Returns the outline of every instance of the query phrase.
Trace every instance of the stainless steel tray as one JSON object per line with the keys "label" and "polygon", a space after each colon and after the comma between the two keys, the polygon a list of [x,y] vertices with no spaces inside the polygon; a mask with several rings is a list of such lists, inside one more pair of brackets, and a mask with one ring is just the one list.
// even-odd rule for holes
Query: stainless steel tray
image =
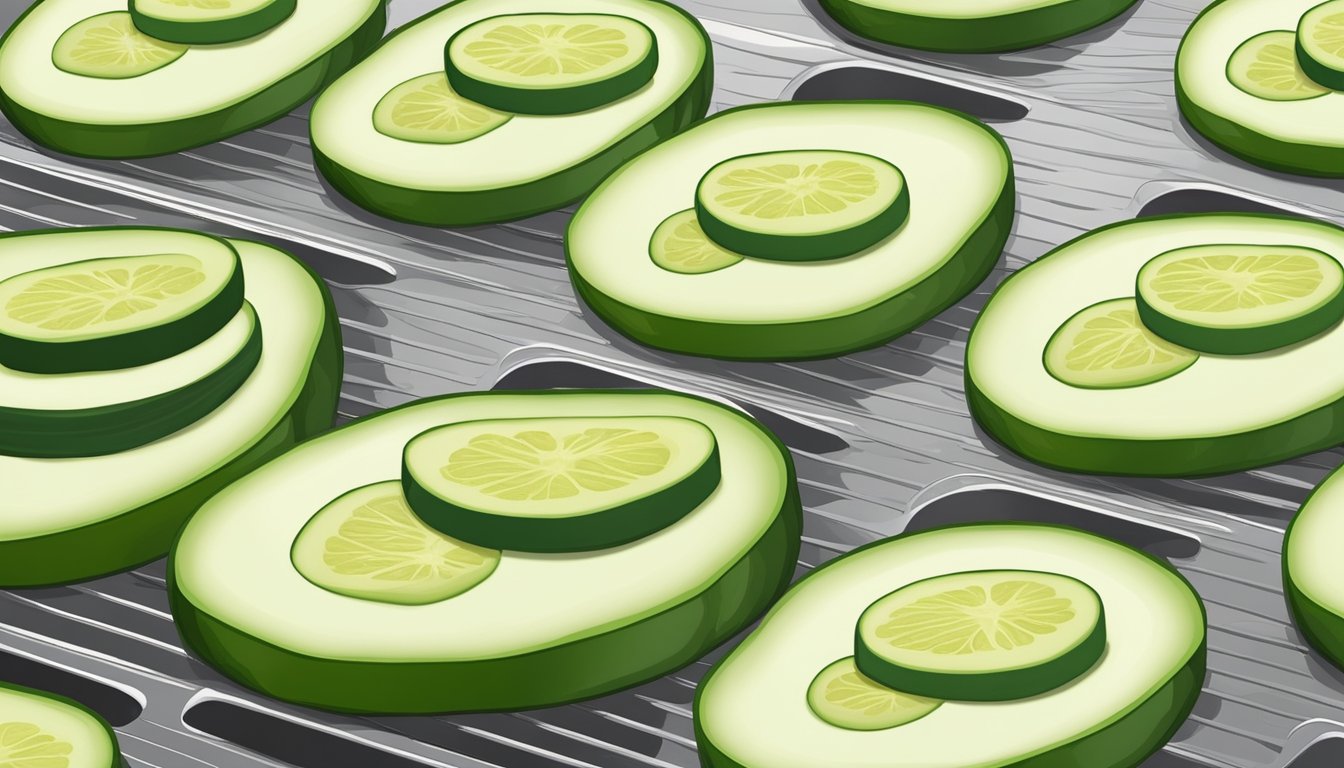
{"label": "stainless steel tray", "polygon": [[[80,161],[46,154],[0,121],[0,228],[139,223],[182,226],[268,239],[309,261],[331,283],[345,334],[346,372],[340,411],[347,418],[437,393],[540,386],[652,385],[699,392],[737,403],[766,420],[792,447],[797,460],[807,515],[801,572],[861,543],[913,527],[970,519],[1062,519],[1168,556],[1195,584],[1209,608],[1209,673],[1194,715],[1149,768],[1318,768],[1344,764],[1344,676],[1310,652],[1286,617],[1279,574],[1282,531],[1298,504],[1341,458],[1335,450],[1255,471],[1203,480],[1127,480],[1059,474],[1027,464],[984,437],[969,418],[961,384],[966,330],[1002,277],[1069,238],[1106,223],[1165,211],[1282,210],[1335,220],[1344,219],[1344,191],[1339,184],[1267,173],[1232,160],[1193,135],[1177,116],[1170,75],[1179,37],[1207,0],[1144,0],[1117,21],[1063,43],[1016,54],[973,56],[921,54],[863,44],[822,18],[811,0],[679,0],[704,22],[716,45],[716,109],[744,103],[793,99],[876,97],[918,99],[960,108],[990,120],[1012,146],[1018,175],[1019,217],[1005,257],[992,277],[956,307],[891,345],[835,360],[793,364],[721,363],[654,353],[616,335],[578,306],[563,267],[561,237],[569,210],[508,225],[446,231],[391,223],[357,209],[325,189],[312,170],[304,109],[260,130],[173,157],[123,162]],[[367,718],[330,715],[266,700],[228,682],[183,652],[167,611],[162,564],[67,588],[0,592],[0,676],[67,693],[95,705],[113,721],[134,768],[297,766],[301,768],[696,766],[690,714],[694,685],[719,653],[657,682],[584,704],[519,714],[457,717]],[[392,24],[398,26],[442,3],[433,0],[392,0]],[[28,3],[4,0],[0,23],[7,25]]]}

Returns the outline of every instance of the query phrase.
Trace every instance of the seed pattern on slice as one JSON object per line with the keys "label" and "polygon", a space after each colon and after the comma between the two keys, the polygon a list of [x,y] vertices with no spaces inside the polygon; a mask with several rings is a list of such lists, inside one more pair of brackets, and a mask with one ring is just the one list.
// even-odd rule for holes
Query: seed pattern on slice
{"label": "seed pattern on slice", "polygon": [[814,714],[829,724],[845,729],[867,731],[888,729],[909,723],[928,715],[943,703],[939,700],[905,694],[881,685],[864,676],[856,668],[853,657],[846,657],[830,664],[815,677],[808,690],[808,703]]}
{"label": "seed pattern on slice", "polygon": [[1296,49],[1296,33],[1292,31],[1279,30],[1262,33],[1245,41],[1232,54],[1227,67],[1227,77],[1237,88],[1253,96],[1267,100],[1288,101],[1311,99],[1331,93],[1330,89],[1324,87],[1311,80],[1299,65]]}
{"label": "seed pattern on slice", "polygon": [[969,654],[991,650],[1010,650],[1032,644],[1040,636],[1052,633],[1075,618],[1072,603],[1049,585],[1027,580],[1007,580],[988,585],[976,584],[922,598],[892,611],[886,622],[877,627],[877,636],[897,648],[932,652],[936,654]]}
{"label": "seed pattern on slice", "polygon": [[177,60],[188,50],[186,46],[162,41],[146,35],[136,28],[128,11],[116,11],[87,18],[70,27],[56,42],[53,52],[53,61],[57,67],[72,74],[107,79],[124,79],[148,74]]}
{"label": "seed pattern on slice", "polygon": [[186,294],[206,280],[205,275],[192,257],[175,254],[158,262],[140,263],[132,268],[106,267],[39,279],[10,298],[3,309],[10,319],[47,330],[72,331],[103,323],[122,321],[142,312],[153,310],[164,301]]}
{"label": "seed pattern on slice", "polygon": [[718,189],[712,197],[717,203],[748,216],[767,220],[840,212],[852,204],[868,199],[878,191],[878,178],[870,166],[847,160],[835,159],[802,165],[790,163],[775,163],[732,170],[717,179]]}
{"label": "seed pattern on slice", "polygon": [[650,242],[650,256],[658,266],[669,271],[686,274],[702,274],[717,271],[741,262],[744,257],[720,247],[706,236],[700,226],[694,208],[675,213],[666,219],[655,229]]}
{"label": "seed pattern on slice", "polygon": [[0,722],[0,768],[68,768],[73,750],[71,743],[60,740],[33,724],[25,722]]}
{"label": "seed pattern on slice", "polygon": [[374,127],[381,133],[390,137],[419,143],[454,144],[476,138],[492,131],[509,121],[512,116],[468,100],[452,90],[445,73],[429,73],[399,84],[380,100],[374,111]]}
{"label": "seed pattern on slice", "polygon": [[1136,302],[1131,297],[1102,302],[1082,310],[1065,322],[1049,341],[1045,350],[1044,363],[1051,375],[1064,383],[1083,388],[1119,388],[1143,385],[1167,378],[1189,367],[1198,359],[1198,353],[1166,341],[1145,327],[1139,318]]}
{"label": "seed pattern on slice", "polygon": [[1329,15],[1316,22],[1310,30],[1310,39],[1319,49],[1333,56],[1344,57],[1344,12]]}
{"label": "seed pattern on slice", "polygon": [[482,492],[497,498],[513,501],[567,498],[585,492],[602,492],[620,489],[640,478],[653,476],[665,469],[672,455],[668,446],[655,432],[616,428],[593,428],[560,436],[536,429],[510,435],[487,434],[474,437],[467,446],[454,452],[441,472],[446,480],[478,488]]}
{"label": "seed pattern on slice", "polygon": [[1167,262],[1154,273],[1147,284],[1154,296],[1175,309],[1202,312],[1224,313],[1290,302],[1311,296],[1320,286],[1325,277],[1318,260],[1297,252],[1271,252],[1246,255],[1224,254],[1188,257]]}
{"label": "seed pattern on slice", "polygon": [[631,49],[627,28],[623,25],[582,22],[570,24],[552,22],[505,24],[496,25],[480,38],[462,47],[464,54],[493,69],[526,78],[587,74],[630,55]]}

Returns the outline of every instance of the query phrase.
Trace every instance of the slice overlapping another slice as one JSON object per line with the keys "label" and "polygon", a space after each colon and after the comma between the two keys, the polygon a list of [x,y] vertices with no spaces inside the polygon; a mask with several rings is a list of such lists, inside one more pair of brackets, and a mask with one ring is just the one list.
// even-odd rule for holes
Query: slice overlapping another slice
{"label": "slice overlapping another slice", "polygon": [[184,44],[219,44],[236,42],[265,33],[293,15],[300,0],[130,0],[130,13],[137,28],[145,34],[161,40]]}
{"label": "slice overlapping another slice", "polygon": [[1327,0],[1303,14],[1297,25],[1295,49],[1301,68],[1315,82],[1332,89],[1339,90],[1344,89],[1344,3],[1339,0]]}
{"label": "slice overlapping another slice", "polygon": [[[358,420],[288,453],[220,493],[191,518],[174,547],[169,569],[174,619],[190,647],[228,675],[271,696],[329,710],[393,713],[459,712],[534,708],[601,695],[665,674],[699,657],[755,619],[786,586],[795,568],[801,515],[791,460],[782,445],[758,424],[734,410],[696,398],[649,391],[554,392],[464,395],[422,401]],[[704,425],[717,444],[722,478],[714,492],[677,521],[627,545],[591,551],[542,554],[472,547],[409,518],[396,484],[407,443],[428,429],[509,419],[599,421],[684,420]]]}
{"label": "slice overlapping another slice", "polygon": [[125,768],[116,737],[110,726],[101,717],[76,702],[47,693],[0,682],[0,768]]}

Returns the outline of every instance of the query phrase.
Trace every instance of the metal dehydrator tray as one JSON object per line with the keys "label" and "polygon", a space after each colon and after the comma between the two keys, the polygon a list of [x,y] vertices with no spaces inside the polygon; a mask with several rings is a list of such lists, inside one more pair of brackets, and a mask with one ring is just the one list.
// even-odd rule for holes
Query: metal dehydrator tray
{"label": "metal dehydrator tray", "polygon": [[[1155,213],[1215,210],[1282,210],[1339,221],[1344,218],[1341,184],[1271,174],[1233,160],[1191,133],[1174,106],[1171,69],[1179,37],[1208,0],[1147,0],[1101,29],[1024,53],[980,56],[924,54],[864,44],[825,19],[811,0],[678,0],[703,21],[715,44],[717,109],[750,102],[828,98],[906,98],[956,107],[992,122],[1015,153],[1020,211],[1006,255],[990,279],[954,308],[886,347],[829,361],[783,364],[715,362],[651,352],[616,335],[579,307],[566,277],[560,240],[570,210],[511,224],[449,231],[395,224],[359,210],[324,188],[311,167],[305,109],[249,134],[169,157],[121,162],[81,161],[41,152],[0,120],[0,228],[18,230],[56,226],[135,224],[181,226],[269,240],[309,261],[332,285],[345,336],[346,372],[340,408],[344,419],[442,392],[549,386],[651,385],[698,392],[734,402],[767,422],[794,450],[807,512],[800,573],[861,543],[912,528],[976,519],[1057,520],[1096,531],[1167,557],[1195,584],[1209,609],[1209,672],[1193,716],[1148,768],[1323,768],[1344,765],[1344,676],[1310,652],[1286,616],[1279,573],[1282,531],[1296,508],[1342,457],[1337,450],[1258,470],[1203,480],[1128,480],[1055,473],[1023,462],[983,436],[969,417],[961,383],[966,331],[993,288],[1009,273],[1072,237],[1104,224]],[[694,685],[723,650],[662,680],[587,703],[540,711],[484,716],[374,718],[331,715],[268,700],[229,683],[183,651],[168,613],[161,561],[133,572],[65,588],[0,592],[0,676],[83,699],[113,721],[132,768],[413,768],[688,767],[697,765],[690,715]],[[432,0],[392,0],[392,25],[401,25],[443,3]],[[8,26],[29,3],[2,0],[0,25]]]}

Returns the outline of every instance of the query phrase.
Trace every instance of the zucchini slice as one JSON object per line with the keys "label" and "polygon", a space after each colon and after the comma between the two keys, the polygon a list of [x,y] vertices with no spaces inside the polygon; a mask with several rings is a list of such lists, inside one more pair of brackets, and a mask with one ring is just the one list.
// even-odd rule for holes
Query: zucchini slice
{"label": "zucchini slice", "polygon": [[[5,493],[0,496],[0,587],[19,587],[74,582],[129,568],[163,556],[184,519],[221,488],[296,442],[331,426],[337,401],[342,361],[337,321],[323,282],[288,254],[258,243],[231,240],[247,276],[247,298],[264,330],[265,343],[252,373],[223,404],[183,429],[133,449],[107,455],[57,459],[33,459],[0,454],[0,477],[5,477]],[[119,228],[107,230],[56,231],[57,237],[85,237],[91,251],[98,250],[99,237],[127,231]],[[42,233],[22,233],[3,238],[38,238]],[[150,392],[157,382],[145,381],[143,385]]]}
{"label": "zucchini slice", "polygon": [[[437,226],[466,226],[517,219],[558,208],[580,199],[626,160],[704,116],[710,101],[713,68],[709,38],[695,18],[663,0],[460,0],[433,12],[397,31],[369,58],[326,90],[314,105],[311,120],[312,142],[318,168],[337,191],[368,210],[389,218]],[[658,53],[654,80],[627,96],[574,114],[522,114],[549,110],[544,89],[528,96],[527,103],[494,110],[465,96],[462,80],[450,83],[445,71],[445,42],[485,21],[514,14],[602,14],[626,18],[649,30]]]}
{"label": "zucchini slice", "polygon": [[[981,768],[1070,766],[1136,768],[1171,737],[1192,709],[1204,679],[1206,622],[1202,603],[1188,583],[1166,564],[1112,541],[1071,528],[1025,524],[978,524],[931,530],[879,541],[829,562],[805,576],[774,607],[753,633],[714,667],[698,689],[694,711],[697,742],[705,768],[900,768]],[[841,666],[839,678],[818,703],[817,686],[838,661],[847,663],[855,648],[855,626],[866,608],[897,586],[957,572],[989,570],[1044,570],[1088,584],[1104,606],[1107,625],[1106,651],[1099,661],[1069,683],[1033,697],[1003,701],[927,700],[881,687]]]}
{"label": "zucchini slice", "polygon": [[[875,101],[755,105],[721,112],[643,154],[611,175],[578,211],[567,230],[566,251],[572,279],[580,296],[604,321],[643,344],[677,352],[735,359],[795,359],[834,356],[882,344],[912,329],[957,301],[983,280],[998,259],[1012,224],[1014,199],[1012,165],[1007,147],[993,130],[966,116],[921,104]],[[692,205],[704,174],[721,162],[751,152],[783,152],[820,147],[870,155],[900,169],[910,188],[910,210],[903,226],[871,248],[846,258],[797,262],[741,257],[718,244],[701,242],[704,218],[694,228],[675,218]]]}
{"label": "zucchini slice", "polygon": [[290,17],[298,7],[298,0],[199,0],[184,2],[180,0],[130,0],[130,13],[137,28],[148,36],[175,43],[196,45],[232,43],[254,37],[272,29]]}
{"label": "zucchini slice", "polygon": [[115,734],[107,722],[89,709],[71,700],[48,693],[0,682],[0,766],[7,768],[125,768]]}
{"label": "zucchini slice", "polygon": [[1315,82],[1334,90],[1344,90],[1344,3],[1339,0],[1327,0],[1303,14],[1297,26],[1295,47],[1299,64],[1304,72]]}
{"label": "zucchini slice", "polygon": [[1288,527],[1283,550],[1283,577],[1284,589],[1294,622],[1311,645],[1334,665],[1344,667],[1344,594],[1341,563],[1337,543],[1344,530],[1344,473],[1336,469],[1311,495]]}
{"label": "zucchini slice", "polygon": [[99,258],[88,259],[90,240],[76,231],[37,238],[10,238],[0,242],[0,364],[21,371],[46,374],[112,370],[145,365],[183,353],[218,333],[242,308],[244,292],[243,272],[236,252],[226,242],[210,236],[170,230],[125,230],[104,233],[97,238]]}
{"label": "zucchini slice", "polygon": [[[784,590],[794,570],[800,539],[800,504],[791,460],[784,446],[750,418],[708,401],[672,393],[604,391],[453,395],[414,403],[359,420],[302,445],[221,492],[192,517],[174,547],[169,568],[172,611],[185,641],[201,657],[241,683],[280,699],[338,711],[397,713],[467,712],[535,708],[598,696],[660,676],[693,661],[749,624]],[[314,571],[311,551],[298,566],[296,540],[316,513],[349,488],[396,482],[407,442],[429,428],[492,419],[639,418],[656,416],[694,420],[712,430],[719,449],[723,481],[702,505],[656,533],[622,547],[552,555],[503,551],[490,573],[465,589],[450,588],[465,566],[479,576],[492,552],[460,558],[461,545],[412,534],[393,492],[340,535],[322,537],[323,560],[343,578],[379,572],[407,587],[352,596],[351,584]],[[437,588],[453,596],[427,603]]]}
{"label": "zucchini slice", "polygon": [[1233,243],[1248,246],[1307,248],[1344,261],[1344,230],[1329,224],[1282,216],[1227,214],[1144,218],[1105,227],[1068,243],[1009,277],[992,296],[973,329],[966,350],[966,388],[973,415],[988,432],[1011,449],[1036,462],[1065,470],[1120,475],[1177,476],[1225,473],[1268,464],[1339,444],[1344,438],[1344,370],[1334,363],[1344,354],[1344,330],[1337,324],[1303,342],[1262,353],[1237,355],[1197,354],[1160,340],[1134,321],[1132,297],[1116,303],[1129,306],[1127,317],[1098,318],[1088,335],[1066,332],[1078,310],[1134,294],[1138,273],[1153,257],[1176,250]]}
{"label": "zucchini slice", "polygon": [[45,0],[34,4],[0,39],[0,109],[21,132],[42,146],[73,155],[103,158],[124,158],[163,155],[221,140],[274,120],[298,107],[365,55],[380,40],[386,24],[385,0],[299,0],[293,14],[265,34],[227,45],[186,46],[149,37],[136,27],[125,0]]}

